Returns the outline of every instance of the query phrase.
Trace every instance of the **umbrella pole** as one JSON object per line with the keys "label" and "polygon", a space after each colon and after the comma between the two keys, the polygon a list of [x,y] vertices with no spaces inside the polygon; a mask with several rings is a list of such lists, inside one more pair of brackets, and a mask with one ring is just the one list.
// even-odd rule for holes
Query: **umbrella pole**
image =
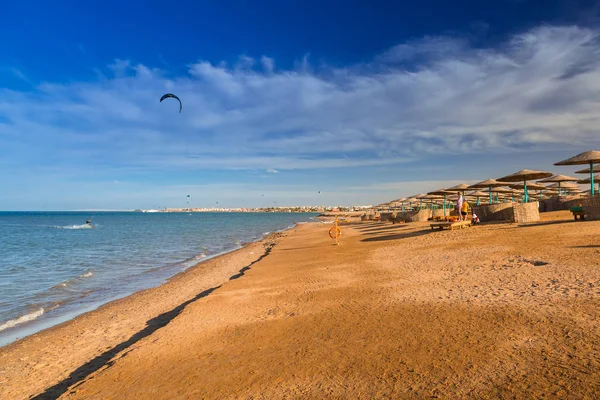
{"label": "umbrella pole", "polygon": [[480,204],[480,199],[478,195],[477,198],[476,205],[479,206]]}
{"label": "umbrella pole", "polygon": [[443,208],[444,216],[445,218],[446,216],[446,194],[444,194]]}
{"label": "umbrella pole", "polygon": [[561,183],[559,180],[558,185],[558,195],[560,198],[561,194]]}
{"label": "umbrella pole", "polygon": [[490,205],[493,204],[493,196],[492,191],[492,187],[490,184],[489,189],[489,203]]}
{"label": "umbrella pole", "polygon": [[590,173],[591,189],[591,193],[592,197],[595,193],[594,186],[594,163],[592,162],[590,162]]}
{"label": "umbrella pole", "polygon": [[528,201],[528,192],[526,184],[526,180],[524,180],[524,202],[527,203]]}

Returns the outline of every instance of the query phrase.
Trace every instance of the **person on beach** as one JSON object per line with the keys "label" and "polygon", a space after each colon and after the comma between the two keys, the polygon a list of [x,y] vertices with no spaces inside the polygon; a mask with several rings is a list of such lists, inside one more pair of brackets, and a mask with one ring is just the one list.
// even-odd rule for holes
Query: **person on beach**
{"label": "person on beach", "polygon": [[467,216],[466,218],[469,208],[469,206],[468,202],[463,199],[463,203],[460,212],[462,219],[462,220],[467,220]]}
{"label": "person on beach", "polygon": [[458,219],[459,221],[463,221],[462,212],[462,208],[464,200],[461,192],[458,192],[458,197],[456,205],[456,209],[458,213]]}

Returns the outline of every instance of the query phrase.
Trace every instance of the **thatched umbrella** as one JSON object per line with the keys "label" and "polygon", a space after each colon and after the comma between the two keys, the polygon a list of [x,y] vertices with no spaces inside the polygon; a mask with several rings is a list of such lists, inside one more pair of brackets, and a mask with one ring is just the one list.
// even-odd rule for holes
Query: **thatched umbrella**
{"label": "thatched umbrella", "polygon": [[[591,170],[590,168],[586,168],[578,171],[575,171],[575,173],[582,174],[588,174],[592,171]],[[600,172],[600,165],[595,165],[593,169],[593,172],[596,173]]]}
{"label": "thatched umbrella", "polygon": [[543,171],[525,169],[498,179],[499,182],[523,182],[524,196],[524,201],[528,202],[527,180],[536,180],[549,177],[553,175],[552,173]]}
{"label": "thatched umbrella", "polygon": [[413,196],[413,198],[419,200],[419,210],[422,210],[422,201],[427,195],[422,193],[420,194],[416,194],[418,195]]}
{"label": "thatched umbrella", "polygon": [[422,197],[423,200],[430,200],[430,208],[433,209],[433,206],[434,200],[442,199],[444,197],[440,195],[427,194]]}
{"label": "thatched umbrella", "polygon": [[549,188],[555,186],[555,187],[559,186],[557,184],[553,185],[546,186],[533,182],[522,182],[524,183],[518,182],[520,183],[510,184],[508,186],[514,189],[525,189],[525,185],[528,189],[535,190],[545,190]]}
{"label": "thatched umbrella", "polygon": [[462,183],[460,184],[450,188],[445,189],[450,192],[456,192],[460,191],[464,197],[464,192],[470,188],[470,186],[464,183]]}
{"label": "thatched umbrella", "polygon": [[499,182],[493,179],[489,179],[469,186],[470,189],[474,189],[489,188],[489,203],[492,204],[493,202],[492,193],[492,189],[493,187],[497,187],[506,186],[506,183]]}
{"label": "thatched umbrella", "polygon": [[558,194],[560,197],[561,187],[561,183],[564,182],[574,182],[578,180],[578,178],[560,174],[553,176],[549,178],[543,179],[537,182],[544,183],[554,182],[558,183]]}
{"label": "thatched umbrella", "polygon": [[443,196],[443,206],[444,216],[446,216],[446,198],[448,194],[452,193],[451,191],[444,189],[439,189],[439,190],[427,193],[429,194],[427,195],[434,195]]}
{"label": "thatched umbrella", "polygon": [[514,201],[514,190],[510,189],[507,189],[500,187],[494,189],[495,195],[496,193],[496,197],[497,203],[499,198],[503,198],[505,201],[508,196],[511,196],[512,201]]}
{"label": "thatched umbrella", "polygon": [[475,198],[476,198],[476,205],[479,206],[480,204],[480,197],[487,196],[488,194],[488,193],[481,191],[474,191],[476,192],[468,193],[467,196],[471,196]]}
{"label": "thatched umbrella", "polygon": [[[560,187],[562,189],[562,193],[567,192],[571,192],[574,190],[580,190],[580,186],[578,184],[570,183],[563,183]],[[559,189],[559,185],[560,184],[552,184],[547,186],[548,188],[555,189]]]}
{"label": "thatched umbrella", "polygon": [[[581,184],[588,184],[592,181],[591,180],[590,178],[586,178],[584,179],[583,179],[576,181],[576,183]],[[594,181],[596,182],[600,182],[600,174],[594,176]],[[600,165],[598,166],[599,168],[600,166]]]}
{"label": "thatched umbrella", "polygon": [[411,197],[406,198],[407,203],[408,201],[409,211],[413,211],[413,204],[417,205],[418,200],[415,196],[411,196]]}
{"label": "thatched umbrella", "polygon": [[393,203],[400,203],[401,205],[402,212],[404,212],[404,203],[407,199],[403,197],[404,198],[400,198],[393,201]]}
{"label": "thatched umbrella", "polygon": [[[591,179],[589,178],[585,178],[587,179],[583,179],[576,182],[579,184],[587,184],[591,183]],[[598,189],[600,192],[600,175],[596,175],[594,176],[594,180],[597,184],[598,182],[599,189]],[[570,192],[577,193],[576,191],[572,191]],[[585,192],[589,192],[589,190]],[[580,191],[579,193],[581,193]]]}
{"label": "thatched umbrella", "polygon": [[590,193],[594,196],[594,178],[593,173],[595,164],[600,162],[600,151],[586,151],[588,152],[581,153],[571,158],[553,164],[558,166],[565,165],[578,165],[589,164],[590,168],[590,182],[591,186]]}

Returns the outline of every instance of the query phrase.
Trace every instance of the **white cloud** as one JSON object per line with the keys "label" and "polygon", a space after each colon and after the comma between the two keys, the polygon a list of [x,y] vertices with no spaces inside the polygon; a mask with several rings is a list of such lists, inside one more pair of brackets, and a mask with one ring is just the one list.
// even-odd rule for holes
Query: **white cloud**
{"label": "white cloud", "polygon": [[[277,170],[382,166],[448,155],[556,149],[581,143],[586,149],[600,144],[596,131],[600,118],[600,48],[597,31],[575,27],[542,27],[516,36],[497,49],[475,49],[466,40],[447,37],[431,37],[397,45],[371,62],[345,68],[312,67],[306,55],[294,70],[275,69],[275,61],[265,55],[256,60],[243,54],[234,68],[201,60],[189,66],[189,75],[172,78],[158,69],[118,59],[108,67],[111,72],[95,82],[42,83],[35,92],[0,91],[0,142],[6,154],[14,154],[13,164],[35,162],[120,165],[125,168],[200,169],[268,169],[277,164]],[[183,103],[183,114],[179,114],[177,101],[158,103],[164,92],[178,93]]]}
{"label": "white cloud", "polygon": [[275,63],[274,59],[271,58],[263,55],[262,57],[261,55],[261,64],[266,73],[271,73],[274,71],[275,67]]}

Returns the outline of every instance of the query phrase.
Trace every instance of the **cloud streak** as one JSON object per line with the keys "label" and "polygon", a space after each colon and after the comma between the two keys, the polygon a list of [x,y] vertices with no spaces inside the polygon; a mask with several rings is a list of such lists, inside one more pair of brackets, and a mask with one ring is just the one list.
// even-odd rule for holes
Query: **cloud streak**
{"label": "cloud streak", "polygon": [[[516,35],[497,48],[474,48],[467,40],[450,37],[429,37],[397,45],[366,63],[344,67],[313,66],[305,56],[292,71],[276,68],[276,60],[264,55],[256,59],[242,54],[233,66],[201,60],[190,64],[186,75],[174,76],[168,71],[119,59],[93,73],[100,78],[84,82],[45,82],[28,91],[0,90],[0,153],[4,167],[78,169],[83,173],[100,168],[128,171],[172,171],[261,169],[269,172],[294,170],[319,171],[351,167],[368,168],[427,162],[449,155],[482,153],[509,154],[572,148],[579,144],[588,149],[600,144],[597,132],[600,103],[600,52],[599,31],[574,27],[542,27]],[[183,101],[183,113],[179,115],[177,102],[158,102],[161,94],[175,92]]]}

